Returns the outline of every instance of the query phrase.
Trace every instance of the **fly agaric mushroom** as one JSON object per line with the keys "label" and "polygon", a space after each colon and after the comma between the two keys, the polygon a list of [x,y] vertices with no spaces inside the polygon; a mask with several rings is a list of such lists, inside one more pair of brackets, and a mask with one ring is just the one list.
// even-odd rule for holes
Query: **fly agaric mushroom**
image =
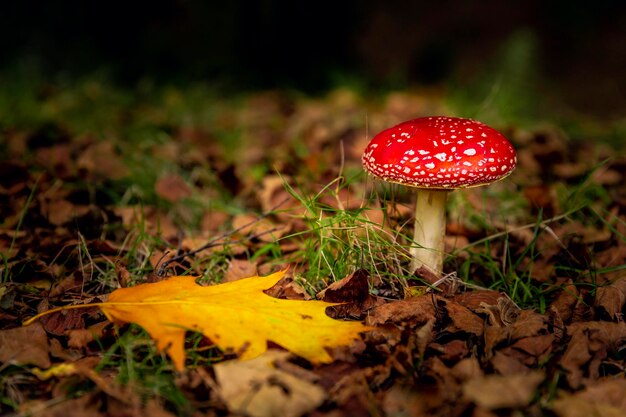
{"label": "fly agaric mushroom", "polygon": [[486,185],[506,177],[513,171],[516,165],[516,153],[510,142],[499,132],[478,121],[453,117],[438,116],[413,119],[385,130],[374,137],[365,149],[362,160],[365,170],[382,180],[416,188],[417,199],[415,211],[414,240],[411,250],[411,273],[423,266],[437,274],[441,273],[443,264],[445,225],[445,204],[448,191],[456,189]]}

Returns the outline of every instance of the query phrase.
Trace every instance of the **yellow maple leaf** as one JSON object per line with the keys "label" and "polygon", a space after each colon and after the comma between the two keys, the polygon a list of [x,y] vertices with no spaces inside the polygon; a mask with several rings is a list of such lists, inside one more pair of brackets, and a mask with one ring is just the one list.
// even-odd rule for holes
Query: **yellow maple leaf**
{"label": "yellow maple leaf", "polygon": [[137,323],[145,329],[155,341],[159,350],[168,352],[177,370],[183,370],[185,361],[184,340],[185,332],[190,330],[202,333],[223,350],[231,350],[244,359],[256,357],[267,350],[267,342],[271,341],[314,363],[327,363],[333,361],[326,349],[351,343],[359,334],[371,328],[357,322],[343,322],[332,319],[325,314],[326,307],[336,304],[317,301],[284,300],[268,296],[262,291],[273,286],[284,276],[285,270],[265,277],[251,277],[228,283],[210,286],[200,286],[195,283],[196,277],[176,276],[160,282],[119,289],[111,293],[107,302],[97,304],[111,321]]}

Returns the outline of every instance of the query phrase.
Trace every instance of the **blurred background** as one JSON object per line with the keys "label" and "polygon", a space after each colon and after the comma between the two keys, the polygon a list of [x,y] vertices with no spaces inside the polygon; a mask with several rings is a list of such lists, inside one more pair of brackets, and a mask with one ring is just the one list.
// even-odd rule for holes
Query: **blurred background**
{"label": "blurred background", "polygon": [[0,70],[6,83],[12,76],[30,74],[50,79],[83,77],[99,72],[117,85],[133,87],[142,82],[171,83],[205,82],[230,92],[280,88],[315,93],[346,85],[366,91],[413,88],[442,89],[457,99],[479,106],[492,99],[504,100],[514,113],[516,106],[536,116],[536,112],[579,112],[603,119],[622,119],[626,109],[626,2],[617,0],[533,0],[517,2],[490,0],[387,1],[359,0],[301,2],[278,0],[209,2],[198,0],[78,1],[27,0],[3,3],[0,7]]}

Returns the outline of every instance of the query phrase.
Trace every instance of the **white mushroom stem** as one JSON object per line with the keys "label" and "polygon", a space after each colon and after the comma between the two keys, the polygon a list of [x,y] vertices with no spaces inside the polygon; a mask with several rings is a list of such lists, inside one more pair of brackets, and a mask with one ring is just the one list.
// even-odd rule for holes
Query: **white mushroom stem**
{"label": "white mushroom stem", "polygon": [[425,266],[437,275],[441,274],[443,268],[444,248],[445,226],[446,221],[445,210],[446,199],[448,191],[423,189],[417,189],[417,198],[415,210],[414,239],[410,252],[412,259],[410,267],[412,272],[421,267]]}

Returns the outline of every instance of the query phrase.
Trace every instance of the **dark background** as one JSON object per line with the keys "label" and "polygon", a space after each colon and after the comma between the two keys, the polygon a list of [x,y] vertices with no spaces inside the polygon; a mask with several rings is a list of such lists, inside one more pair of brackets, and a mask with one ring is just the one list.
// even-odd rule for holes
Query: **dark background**
{"label": "dark background", "polygon": [[0,20],[0,71],[14,70],[25,63],[36,66],[43,73],[77,77],[104,70],[116,83],[132,86],[144,78],[168,82],[210,81],[241,90],[284,87],[313,92],[323,90],[354,78],[372,89],[411,86],[436,86],[453,81],[458,88],[470,85],[489,69],[496,68],[511,40],[521,37],[530,49],[527,61],[521,54],[522,66],[531,61],[538,80],[574,108],[612,117],[622,117],[626,104],[626,1],[583,0],[480,1],[387,1],[359,0],[305,2],[292,0],[230,1],[171,0],[127,1],[44,0],[2,2]]}

